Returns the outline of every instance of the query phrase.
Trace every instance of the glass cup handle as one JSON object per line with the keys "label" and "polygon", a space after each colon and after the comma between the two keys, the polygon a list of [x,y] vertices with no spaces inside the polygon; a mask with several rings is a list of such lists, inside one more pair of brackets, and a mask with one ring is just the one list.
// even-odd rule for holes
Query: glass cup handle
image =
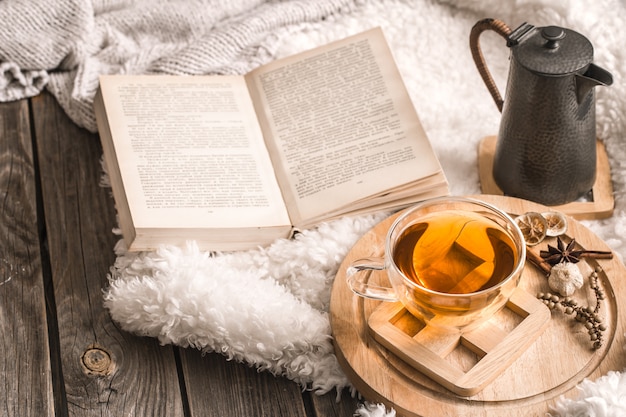
{"label": "glass cup handle", "polygon": [[363,297],[381,301],[389,301],[393,302],[399,300],[392,288],[375,285],[367,282],[370,276],[372,271],[378,271],[385,270],[385,263],[383,258],[371,257],[358,259],[351,263],[346,271],[347,283],[353,292]]}

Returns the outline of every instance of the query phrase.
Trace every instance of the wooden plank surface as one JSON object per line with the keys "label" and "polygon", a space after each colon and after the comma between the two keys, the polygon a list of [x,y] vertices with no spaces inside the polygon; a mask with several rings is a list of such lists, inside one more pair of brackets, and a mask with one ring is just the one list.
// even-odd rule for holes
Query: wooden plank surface
{"label": "wooden plank surface", "polygon": [[159,345],[156,339],[140,337],[120,330],[103,307],[103,290],[107,284],[107,274],[115,259],[113,247],[117,240],[111,229],[116,224],[114,204],[109,190],[101,187],[100,144],[97,136],[75,126],[49,94],[43,94],[28,101],[0,104],[0,184],[3,196],[0,224],[0,328],[3,351],[0,378],[6,397],[0,404],[0,415],[9,417],[36,416],[165,416],[169,417],[240,416],[331,417],[352,415],[358,402],[346,389],[339,402],[335,391],[320,396],[304,390],[296,383],[230,360],[217,353],[201,354],[198,350]]}
{"label": "wooden plank surface", "polygon": [[45,94],[32,99],[34,126],[40,170],[43,201],[59,335],[59,349],[64,382],[63,386],[68,414],[72,416],[183,416],[183,406],[173,348],[161,347],[156,340],[131,336],[118,329],[103,306],[102,290],[107,284],[107,272],[114,261],[113,246],[117,239],[111,232],[115,219],[114,205],[107,189],[100,187],[101,169],[99,162],[101,151],[97,136],[80,129],[70,121],[49,95]]}
{"label": "wooden plank surface", "polygon": [[181,353],[182,367],[189,400],[191,416],[215,416],[230,417],[245,416],[268,417],[307,417],[299,386],[286,378],[276,377],[267,372],[258,373],[255,369],[236,362],[228,361],[223,356],[213,353],[202,356],[200,352],[192,349],[183,349]]}
{"label": "wooden plank surface", "polygon": [[347,388],[342,391],[341,396],[339,401],[337,401],[337,395],[336,391],[332,391],[326,394],[319,396],[312,393],[307,393],[310,396],[311,408],[315,416],[320,417],[333,417],[352,416],[358,405],[357,397],[352,395]]}
{"label": "wooden plank surface", "polygon": [[0,187],[2,204],[0,210],[0,332],[1,336],[0,383],[4,399],[0,402],[0,415],[8,417],[54,416],[55,412],[53,398],[52,379],[44,294],[44,285],[40,252],[36,202],[36,188],[27,101],[0,104]]}
{"label": "wooden plank surface", "polygon": [[183,349],[181,353],[182,368],[192,416],[210,416],[233,417],[243,416],[268,417],[323,417],[352,416],[359,402],[345,389],[338,401],[336,391],[321,395],[306,391],[302,391],[299,385],[282,377],[275,377],[267,372],[257,372],[255,369],[239,363],[229,362],[223,356],[213,353],[203,355],[194,349]]}

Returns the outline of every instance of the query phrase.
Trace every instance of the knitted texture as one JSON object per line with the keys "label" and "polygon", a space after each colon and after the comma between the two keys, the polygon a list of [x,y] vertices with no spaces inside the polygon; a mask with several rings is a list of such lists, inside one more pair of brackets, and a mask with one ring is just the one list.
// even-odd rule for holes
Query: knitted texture
{"label": "knitted texture", "polygon": [[302,25],[327,19],[334,14],[351,11],[359,0],[289,0],[285,1],[257,0],[92,0],[3,0],[0,4],[0,20],[3,26],[0,32],[0,101],[16,100],[38,94],[46,86],[73,121],[93,132],[97,130],[92,107],[99,75],[120,73],[131,74],[157,73],[176,74],[242,74],[272,59],[280,39]]}

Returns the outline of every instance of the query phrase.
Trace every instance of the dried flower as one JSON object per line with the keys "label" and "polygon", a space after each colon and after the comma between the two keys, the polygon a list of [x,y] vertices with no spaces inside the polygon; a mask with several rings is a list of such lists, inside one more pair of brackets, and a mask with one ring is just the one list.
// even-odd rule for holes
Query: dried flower
{"label": "dried flower", "polygon": [[578,289],[582,287],[584,279],[580,270],[576,264],[569,262],[562,262],[552,266],[548,281],[550,289],[565,297],[570,296]]}

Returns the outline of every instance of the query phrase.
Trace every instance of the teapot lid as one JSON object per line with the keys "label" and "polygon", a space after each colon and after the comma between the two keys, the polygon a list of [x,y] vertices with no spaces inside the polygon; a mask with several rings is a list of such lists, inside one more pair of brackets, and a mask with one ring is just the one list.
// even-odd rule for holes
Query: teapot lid
{"label": "teapot lid", "polygon": [[587,38],[572,30],[555,26],[549,26],[536,28],[525,23],[509,34],[507,46],[511,47],[513,56],[522,66],[531,71],[539,74],[551,76],[565,75],[585,71],[587,67],[593,60],[593,46]]}

